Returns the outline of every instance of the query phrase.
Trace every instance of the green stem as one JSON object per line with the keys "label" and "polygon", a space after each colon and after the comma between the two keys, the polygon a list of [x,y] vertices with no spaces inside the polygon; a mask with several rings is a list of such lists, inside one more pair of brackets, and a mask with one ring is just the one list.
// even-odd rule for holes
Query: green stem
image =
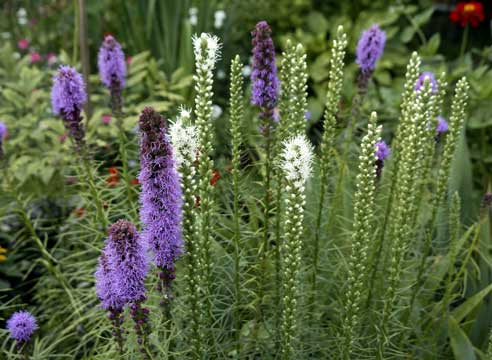
{"label": "green stem", "polygon": [[463,61],[464,54],[467,47],[469,34],[469,25],[466,25],[464,31],[461,44],[460,51],[460,56],[459,54],[460,61]]}

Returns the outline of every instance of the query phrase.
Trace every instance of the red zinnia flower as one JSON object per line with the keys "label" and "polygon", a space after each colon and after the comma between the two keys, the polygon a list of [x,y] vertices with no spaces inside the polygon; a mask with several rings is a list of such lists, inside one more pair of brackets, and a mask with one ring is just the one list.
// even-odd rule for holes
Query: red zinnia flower
{"label": "red zinnia flower", "polygon": [[482,3],[474,1],[469,2],[459,2],[456,6],[454,10],[450,14],[450,20],[454,22],[459,22],[462,27],[464,27],[470,23],[472,27],[477,27],[480,22],[484,21],[485,17]]}

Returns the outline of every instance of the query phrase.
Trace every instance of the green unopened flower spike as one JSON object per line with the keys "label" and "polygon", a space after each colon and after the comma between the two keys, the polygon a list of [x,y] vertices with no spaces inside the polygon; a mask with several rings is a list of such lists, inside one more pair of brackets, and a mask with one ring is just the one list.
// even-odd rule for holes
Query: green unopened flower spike
{"label": "green unopened flower spike", "polygon": [[239,254],[240,246],[240,213],[239,204],[240,192],[239,188],[240,170],[240,159],[241,155],[240,150],[241,141],[242,136],[241,125],[243,118],[243,83],[242,70],[243,66],[241,63],[239,55],[236,55],[231,64],[230,104],[231,137],[232,147],[232,166],[233,210],[234,236],[233,240],[234,246],[234,287],[235,291],[234,310],[234,317],[235,331],[238,353],[240,349],[240,344],[239,340],[241,325],[239,310],[241,303],[240,262]]}
{"label": "green unopened flower spike", "polygon": [[281,155],[280,164],[285,183],[284,240],[282,244],[282,252],[283,288],[281,323],[281,351],[282,359],[293,359],[294,357],[297,322],[299,317],[298,306],[300,287],[299,280],[301,265],[302,238],[304,229],[303,224],[305,200],[305,185],[312,171],[313,149],[305,135],[298,135],[284,141]]}
{"label": "green unopened flower spike", "polygon": [[348,264],[347,289],[345,303],[345,313],[343,321],[343,359],[350,359],[353,347],[359,335],[358,327],[360,323],[360,308],[365,290],[366,274],[368,266],[368,251],[374,236],[374,226],[376,179],[376,144],[380,140],[381,126],[377,126],[377,114],[372,112],[368,125],[367,134],[363,137],[361,145],[361,152],[359,156],[359,172],[356,179],[356,190],[354,200],[354,213],[352,238],[351,253]]}
{"label": "green unopened flower spike", "polygon": [[423,105],[420,97],[415,96],[408,109],[413,116],[409,117],[406,132],[406,137],[402,139],[400,146],[400,167],[397,176],[395,191],[395,205],[392,215],[389,232],[389,238],[393,241],[391,245],[389,269],[387,271],[387,282],[383,298],[383,310],[379,327],[378,336],[378,358],[385,358],[386,348],[388,344],[390,319],[394,309],[400,285],[401,271],[402,262],[405,256],[408,245],[409,235],[412,229],[410,224],[416,200],[416,190],[418,186],[418,177],[419,173],[415,165],[419,158],[419,149],[417,149],[419,131],[419,127],[424,118],[423,113]]}
{"label": "green unopened flower spike", "polygon": [[[448,134],[447,134],[440,166],[436,188],[432,202],[432,209],[429,229],[433,229],[436,223],[438,210],[445,197],[450,175],[451,162],[454,155],[459,138],[462,131],[466,113],[466,108],[468,103],[469,91],[469,84],[464,76],[457,83],[454,96],[452,100],[450,121]],[[414,290],[415,295],[419,292],[423,284],[423,276],[426,266],[426,259],[431,247],[432,241],[432,230],[430,230],[425,238],[424,246],[422,251],[421,260],[418,268],[416,286]]]}
{"label": "green unopened flower spike", "polygon": [[315,238],[313,248],[313,270],[311,282],[311,303],[315,301],[315,297],[317,284],[319,253],[319,243],[321,223],[323,215],[323,208],[327,190],[328,176],[331,159],[330,153],[332,149],[335,137],[336,124],[343,82],[344,59],[347,45],[347,36],[342,26],[338,26],[337,33],[332,43],[330,61],[329,80],[327,90],[323,126],[323,133],[320,148],[320,182],[319,203],[317,211],[316,219]]}
{"label": "green unopened flower spike", "polygon": [[[213,163],[211,158],[213,150],[214,134],[212,123],[213,72],[216,62],[220,56],[220,49],[221,45],[218,38],[213,35],[203,33],[199,36],[194,36],[193,41],[195,60],[196,73],[194,76],[196,97],[195,100],[195,111],[196,119],[195,123],[198,131],[200,153],[198,165],[199,180],[198,187],[198,192],[200,204],[196,211],[199,218],[199,232],[201,239],[202,260],[204,268],[204,282],[202,285],[206,290],[207,315],[211,316],[211,290],[212,282],[211,278],[212,266],[212,261],[210,250],[212,238],[211,231],[213,212],[213,196],[214,192],[210,180],[212,179]],[[212,322],[212,318],[208,320]],[[212,327],[212,323],[208,324]]]}
{"label": "green unopened flower spike", "polygon": [[413,52],[406,69],[404,89],[402,96],[401,111],[399,122],[395,138],[392,143],[393,162],[392,179],[388,198],[386,203],[383,222],[382,221],[381,233],[375,244],[370,278],[368,286],[369,291],[367,299],[367,307],[368,307],[372,296],[378,268],[383,250],[386,246],[386,240],[390,227],[389,225],[392,214],[396,205],[397,183],[401,164],[400,157],[403,152],[402,147],[402,142],[408,137],[409,129],[412,123],[413,110],[412,106],[415,106],[415,99],[417,95],[415,91],[415,85],[419,76],[421,60],[417,52]]}
{"label": "green unopened flower spike", "polygon": [[185,254],[187,269],[186,280],[190,313],[190,324],[191,332],[189,337],[193,354],[197,358],[202,358],[204,353],[203,345],[205,337],[203,319],[202,286],[204,278],[204,272],[201,253],[201,248],[194,214],[197,196],[197,186],[195,178],[196,171],[194,164],[199,154],[199,140],[196,126],[190,124],[191,120],[191,111],[181,107],[180,113],[175,123],[171,125],[169,132],[174,152],[175,165],[179,172],[183,197],[182,214],[182,231],[186,249]]}
{"label": "green unopened flower spike", "polygon": [[304,48],[300,43],[295,48],[291,77],[290,79],[293,96],[291,97],[292,105],[292,112],[290,115],[291,119],[289,122],[291,125],[291,135],[304,134],[306,126],[307,102],[307,82],[308,76],[307,72],[306,55]]}

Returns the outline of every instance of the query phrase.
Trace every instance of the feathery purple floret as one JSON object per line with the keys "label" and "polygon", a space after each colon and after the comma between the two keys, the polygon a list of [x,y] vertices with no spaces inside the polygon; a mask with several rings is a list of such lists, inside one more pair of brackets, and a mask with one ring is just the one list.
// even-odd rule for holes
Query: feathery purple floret
{"label": "feathery purple floret", "polygon": [[386,36],[385,32],[380,29],[378,25],[372,25],[370,28],[363,32],[359,40],[356,51],[356,63],[359,65],[362,72],[372,72],[375,68],[376,61],[382,56],[386,40]]}
{"label": "feathery purple floret", "polygon": [[152,109],[148,107],[143,110],[139,123],[141,135],[140,146],[141,168],[139,176],[139,182],[142,187],[140,198],[141,206],[140,215],[143,225],[142,238],[153,251],[156,267],[173,271],[175,261],[182,253],[183,249],[181,223],[182,196],[179,177],[174,165],[173,152],[169,139],[166,133],[166,120]]}
{"label": "feathery purple floret", "polygon": [[35,317],[27,311],[18,311],[13,314],[7,321],[7,329],[10,333],[11,337],[21,344],[30,340],[34,332],[38,327]]}
{"label": "feathery purple floret", "polygon": [[55,74],[53,79],[54,83],[51,92],[51,101],[54,114],[59,115],[63,118],[65,126],[75,141],[78,151],[81,148],[84,140],[84,130],[82,126],[82,120],[81,113],[82,107],[85,102],[87,97],[84,83],[82,77],[74,68],[67,66],[60,66],[59,71]]}
{"label": "feathery purple floret", "polygon": [[105,37],[105,38],[99,50],[98,57],[98,65],[100,77],[103,84],[109,88],[117,81],[119,87],[123,88],[125,84],[126,68],[125,57],[120,44],[116,40],[113,36],[109,35]]}
{"label": "feathery purple floret", "polygon": [[119,299],[124,303],[141,301],[146,298],[145,294],[146,290],[144,281],[148,271],[148,260],[146,254],[146,249],[139,237],[136,228],[131,222],[121,219],[116,222],[109,227],[109,235],[106,243],[105,252],[109,269],[112,274],[110,278],[113,280],[113,288]]}
{"label": "feathery purple floret", "polygon": [[64,119],[73,120],[77,120],[81,110],[82,106],[85,102],[87,97],[85,89],[85,85],[82,76],[73,67],[62,65],[54,76],[53,80],[54,82],[51,92],[51,99],[53,111],[56,115],[61,115]]}
{"label": "feathery purple floret", "polygon": [[7,133],[7,127],[5,123],[0,121],[0,143],[6,137]]}
{"label": "feathery purple floret", "polygon": [[126,68],[125,57],[120,45],[113,36],[109,35],[105,37],[105,38],[99,50],[98,57],[98,67],[101,80],[105,86],[109,88],[111,97],[111,107],[114,114],[119,114],[122,110],[122,90],[125,84]]}
{"label": "feathery purple floret", "polygon": [[438,134],[442,134],[448,131],[449,127],[448,122],[442,116],[438,116],[437,118],[438,122],[436,126],[436,131]]}
{"label": "feathery purple floret", "polygon": [[389,156],[391,152],[390,148],[386,143],[384,140],[379,140],[375,145],[376,148],[375,155],[377,159],[378,160],[383,161]]}
{"label": "feathery purple floret", "polygon": [[116,290],[115,281],[113,274],[110,267],[106,253],[103,251],[99,258],[98,262],[98,266],[95,273],[96,283],[96,293],[101,302],[101,307],[105,310],[120,310],[124,307],[124,302],[117,292]]}
{"label": "feathery purple floret", "polygon": [[262,108],[262,117],[272,118],[273,110],[277,104],[279,85],[275,60],[275,49],[271,35],[272,31],[266,21],[259,21],[252,33],[253,38],[252,41],[253,48],[252,71],[251,75],[252,89],[252,94],[251,103]]}
{"label": "feathery purple floret", "polygon": [[418,79],[417,80],[415,86],[415,91],[419,92],[423,87],[425,79],[427,78],[430,83],[431,87],[431,92],[433,93],[437,92],[438,88],[438,85],[434,75],[432,72],[422,72]]}

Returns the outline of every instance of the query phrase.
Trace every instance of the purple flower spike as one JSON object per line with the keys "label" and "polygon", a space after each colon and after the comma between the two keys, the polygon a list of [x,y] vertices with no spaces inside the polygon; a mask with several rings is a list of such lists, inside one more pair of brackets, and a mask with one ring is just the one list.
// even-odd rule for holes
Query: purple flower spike
{"label": "purple flower spike", "polygon": [[279,86],[279,81],[277,77],[277,72],[275,60],[275,49],[271,35],[272,31],[266,21],[259,21],[252,33],[253,38],[252,41],[253,48],[252,71],[251,75],[252,89],[252,95],[251,102],[262,109],[261,117],[265,118],[272,118],[274,109],[277,103]]}
{"label": "purple flower spike", "polygon": [[436,131],[438,134],[442,134],[448,131],[449,127],[448,122],[441,116],[437,116],[438,122],[436,126]]}
{"label": "purple flower spike", "polygon": [[59,70],[53,78],[54,82],[51,92],[51,101],[54,114],[61,115],[65,123],[65,127],[68,129],[76,144],[79,151],[82,146],[84,141],[84,130],[82,126],[82,120],[81,113],[82,107],[85,102],[87,97],[84,83],[82,77],[74,68],[67,66],[60,66]]}
{"label": "purple flower spike", "polygon": [[121,93],[125,84],[126,68],[125,56],[120,45],[113,36],[109,35],[105,37],[105,38],[99,50],[98,57],[98,65],[100,77],[103,84],[110,89],[111,97],[111,105],[114,112],[121,112],[122,106],[122,98]]}
{"label": "purple flower spike", "polygon": [[383,161],[389,156],[391,152],[390,147],[386,144],[384,140],[380,140],[382,141],[378,141],[375,145],[376,149],[375,155],[377,159],[378,160]]}
{"label": "purple flower spike", "polygon": [[0,121],[0,144],[4,138],[7,136],[7,127],[5,123]]}
{"label": "purple flower spike", "polygon": [[428,79],[431,85],[431,92],[433,93],[437,92],[438,87],[437,82],[433,73],[431,72],[423,72],[419,77],[415,85],[415,91],[419,92],[423,87],[425,79]]}
{"label": "purple flower spike", "polygon": [[31,338],[34,332],[38,327],[35,317],[27,311],[18,311],[13,314],[7,321],[7,329],[10,333],[11,337],[19,343],[23,343],[28,342]]}
{"label": "purple flower spike", "polygon": [[385,32],[380,29],[378,25],[372,25],[370,28],[363,32],[359,40],[356,51],[356,63],[359,65],[362,72],[372,72],[375,68],[376,61],[382,56],[386,40],[386,36]]}
{"label": "purple flower spike", "polygon": [[141,207],[140,214],[143,225],[142,238],[152,249],[156,266],[162,269],[173,270],[176,259],[182,254],[183,248],[181,224],[181,218],[182,196],[179,177],[174,165],[173,150],[166,132],[166,120],[152,109],[148,107],[143,110],[139,122],[141,135],[140,146],[141,168],[139,179],[142,189],[140,196]]}
{"label": "purple flower spike", "polygon": [[98,67],[101,80],[106,87],[110,88],[114,82],[118,82],[120,87],[124,87],[125,83],[126,69],[125,56],[120,45],[113,36],[109,35],[105,37],[105,38],[99,50],[98,57]]}
{"label": "purple flower spike", "polygon": [[124,302],[117,292],[115,284],[115,279],[113,275],[113,272],[110,267],[106,253],[103,251],[99,258],[98,265],[97,269],[95,273],[96,283],[96,293],[101,302],[101,307],[106,310],[120,310],[124,307]]}
{"label": "purple flower spike", "polygon": [[140,240],[135,226],[130,222],[126,220],[119,220],[109,227],[109,235],[106,244],[105,251],[108,262],[108,266],[112,273],[113,287],[114,291],[123,302],[126,303],[144,300],[146,291],[144,280],[149,268],[146,254],[146,250]]}

